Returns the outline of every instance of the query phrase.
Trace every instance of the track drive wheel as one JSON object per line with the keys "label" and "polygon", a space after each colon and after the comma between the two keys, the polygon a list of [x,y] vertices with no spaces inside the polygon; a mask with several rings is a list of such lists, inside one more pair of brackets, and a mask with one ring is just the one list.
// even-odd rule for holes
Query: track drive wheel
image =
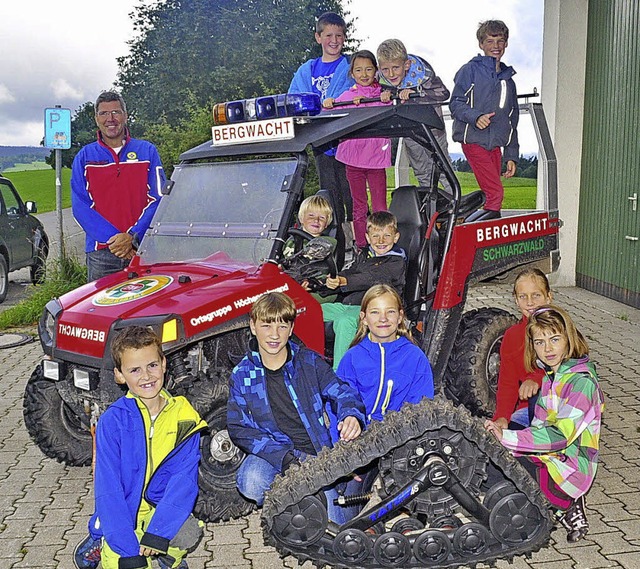
{"label": "track drive wheel", "polygon": [[447,559],[451,551],[452,547],[450,539],[444,532],[437,530],[427,530],[419,535],[416,539],[413,546],[413,551],[414,555],[418,561],[428,566],[434,566],[442,563]]}
{"label": "track drive wheel", "polygon": [[513,493],[502,498],[492,508],[489,521],[490,528],[496,538],[507,545],[516,545],[534,538],[543,526],[539,510],[532,505],[523,493]]}
{"label": "track drive wheel", "polygon": [[336,537],[333,546],[334,553],[343,562],[351,564],[358,564],[365,560],[371,552],[373,546],[371,537],[361,530],[355,529],[347,529],[339,533]]}
{"label": "track drive wheel", "polygon": [[274,536],[288,546],[307,546],[315,543],[322,538],[327,527],[328,517],[324,503],[317,496],[305,496],[300,502],[289,507],[275,518],[273,529]]}
{"label": "track drive wheel", "polygon": [[453,539],[454,548],[463,556],[474,556],[479,555],[487,549],[491,537],[489,530],[482,524],[475,522],[465,524],[456,530]]}
{"label": "track drive wheel", "polygon": [[402,567],[411,559],[412,549],[409,540],[402,534],[395,532],[387,532],[376,539],[373,550],[375,559],[385,567]]}

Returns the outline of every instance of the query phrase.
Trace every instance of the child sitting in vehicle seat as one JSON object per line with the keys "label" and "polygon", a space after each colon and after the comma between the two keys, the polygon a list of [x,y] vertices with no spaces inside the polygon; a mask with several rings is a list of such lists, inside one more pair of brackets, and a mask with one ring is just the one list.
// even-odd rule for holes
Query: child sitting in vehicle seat
{"label": "child sitting in vehicle seat", "polygon": [[[333,447],[333,442],[324,411],[325,405],[329,405],[335,417],[340,440],[349,441],[359,436],[364,425],[364,407],[360,397],[354,389],[338,378],[320,355],[291,341],[296,313],[296,306],[290,298],[282,293],[274,292],[263,295],[253,306],[250,315],[250,328],[253,335],[247,354],[233,370],[230,382],[230,393],[227,410],[227,429],[232,441],[247,454],[237,473],[236,479],[239,492],[260,506],[276,475],[284,472],[293,464],[301,462],[309,455],[316,455],[324,447]],[[338,496],[335,486],[325,488],[329,519],[341,524],[349,518],[349,512],[333,503]]]}
{"label": "child sitting in vehicle seat", "polygon": [[[331,205],[323,196],[313,195],[303,200],[298,211],[298,219],[301,229],[307,233],[312,237],[320,237],[326,229],[331,223],[333,216]],[[291,257],[296,252],[296,239],[292,237],[286,241],[283,251],[283,256],[285,259]]]}
{"label": "child sitting in vehicle seat", "polygon": [[388,211],[379,211],[370,215],[367,221],[366,238],[368,246],[360,251],[352,265],[335,278],[328,277],[325,284],[329,289],[336,290],[341,296],[341,302],[322,304],[324,322],[332,322],[335,335],[333,369],[337,369],[341,359],[347,350],[356,333],[360,311],[360,304],[366,291],[375,284],[387,284],[395,288],[401,297],[404,288],[406,267],[406,256],[404,250],[396,245],[400,236],[395,215]]}
{"label": "child sitting in vehicle seat", "polygon": [[585,537],[588,531],[584,498],[591,486],[596,474],[602,413],[604,408],[604,397],[599,384],[594,364],[589,361],[587,342],[576,328],[566,311],[553,305],[539,307],[530,315],[526,330],[525,364],[528,371],[542,366],[545,373],[531,426],[522,430],[506,430],[493,421],[486,421],[485,426],[505,447],[513,451],[518,460],[537,481],[550,503],[560,510],[560,522],[567,531],[567,541],[575,542]]}
{"label": "child sitting in vehicle seat", "polygon": [[[299,237],[292,236],[287,241],[283,249],[284,267],[308,291],[314,290],[323,283],[329,274],[329,264],[324,260],[314,261],[310,259],[305,259],[303,239]],[[323,196],[313,195],[303,200],[298,211],[298,219],[301,229],[313,238],[322,236],[327,245],[325,251],[328,257],[334,255],[338,240],[322,233],[331,225],[333,217],[331,205]],[[336,295],[322,295],[314,291],[312,295],[320,303],[335,301]],[[313,275],[308,278],[298,275],[293,267],[294,262],[298,262],[298,267],[303,269],[304,273]],[[309,279],[318,285],[314,287]]]}

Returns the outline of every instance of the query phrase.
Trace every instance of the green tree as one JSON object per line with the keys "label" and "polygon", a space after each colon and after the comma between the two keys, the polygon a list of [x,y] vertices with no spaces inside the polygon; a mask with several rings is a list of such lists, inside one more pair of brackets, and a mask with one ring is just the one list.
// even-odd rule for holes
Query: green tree
{"label": "green tree", "polygon": [[[71,167],[73,160],[80,149],[87,144],[96,141],[97,126],[95,121],[94,102],[86,102],[75,111],[71,121],[71,148],[67,150],[62,150],[61,154],[62,158],[62,166],[69,168]],[[52,150],[49,156],[45,158],[46,163],[55,169],[55,150]]]}
{"label": "green tree", "polygon": [[171,175],[174,165],[178,164],[180,154],[187,149],[191,148],[211,139],[211,127],[212,119],[211,110],[207,107],[198,107],[194,102],[186,106],[188,117],[184,119],[176,126],[169,125],[164,119],[148,128],[145,136],[155,143],[162,160],[167,177]]}
{"label": "green tree", "polygon": [[304,1],[296,0],[211,0],[164,0],[151,4],[140,4],[132,14],[136,36],[130,43],[130,55],[118,59],[119,71],[117,83],[130,107],[130,115],[145,129],[153,123],[184,128],[190,119],[194,107],[210,107],[216,101],[230,100],[286,91],[294,72],[301,63],[320,54],[313,35],[316,17],[327,10],[346,15],[341,0]]}

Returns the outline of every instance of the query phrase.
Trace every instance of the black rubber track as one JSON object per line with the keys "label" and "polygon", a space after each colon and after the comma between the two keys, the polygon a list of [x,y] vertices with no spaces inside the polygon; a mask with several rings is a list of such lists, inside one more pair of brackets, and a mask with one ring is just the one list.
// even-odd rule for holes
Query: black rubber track
{"label": "black rubber track", "polygon": [[[511,561],[515,555],[522,555],[537,551],[548,543],[552,522],[547,501],[537,484],[517,461],[483,428],[481,420],[473,417],[465,410],[440,397],[433,400],[424,400],[416,405],[407,405],[398,413],[389,412],[383,422],[375,422],[356,440],[349,443],[340,443],[332,450],[324,449],[318,456],[288,470],[286,476],[277,477],[266,497],[262,512],[262,521],[266,542],[273,546],[283,555],[292,555],[302,562],[310,560],[319,567],[327,564],[337,568],[360,567],[373,569],[384,567],[371,558],[358,565],[347,565],[333,554],[330,534],[314,545],[297,548],[286,546],[271,534],[275,517],[307,496],[313,495],[323,487],[328,485],[411,440],[429,431],[436,431],[443,427],[462,432],[468,440],[472,441],[504,474],[537,510],[540,517],[540,529],[532,540],[512,546],[504,545],[498,550],[489,551],[469,557],[450,560],[436,567],[475,566],[479,562],[491,564],[499,559]],[[425,567],[414,559],[402,567]]]}

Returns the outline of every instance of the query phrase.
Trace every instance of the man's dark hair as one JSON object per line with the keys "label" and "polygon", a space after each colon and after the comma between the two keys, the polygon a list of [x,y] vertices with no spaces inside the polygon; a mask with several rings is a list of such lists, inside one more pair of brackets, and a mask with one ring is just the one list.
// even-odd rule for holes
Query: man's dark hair
{"label": "man's dark hair", "polygon": [[319,16],[316,23],[316,33],[321,34],[324,28],[329,25],[333,25],[341,27],[344,33],[346,34],[346,30],[347,28],[345,20],[339,15],[333,12],[326,12]]}
{"label": "man's dark hair", "polygon": [[102,91],[96,100],[95,105],[95,111],[97,115],[99,105],[104,102],[109,102],[118,101],[122,109],[125,114],[127,113],[126,105],[122,95],[114,91]]}

